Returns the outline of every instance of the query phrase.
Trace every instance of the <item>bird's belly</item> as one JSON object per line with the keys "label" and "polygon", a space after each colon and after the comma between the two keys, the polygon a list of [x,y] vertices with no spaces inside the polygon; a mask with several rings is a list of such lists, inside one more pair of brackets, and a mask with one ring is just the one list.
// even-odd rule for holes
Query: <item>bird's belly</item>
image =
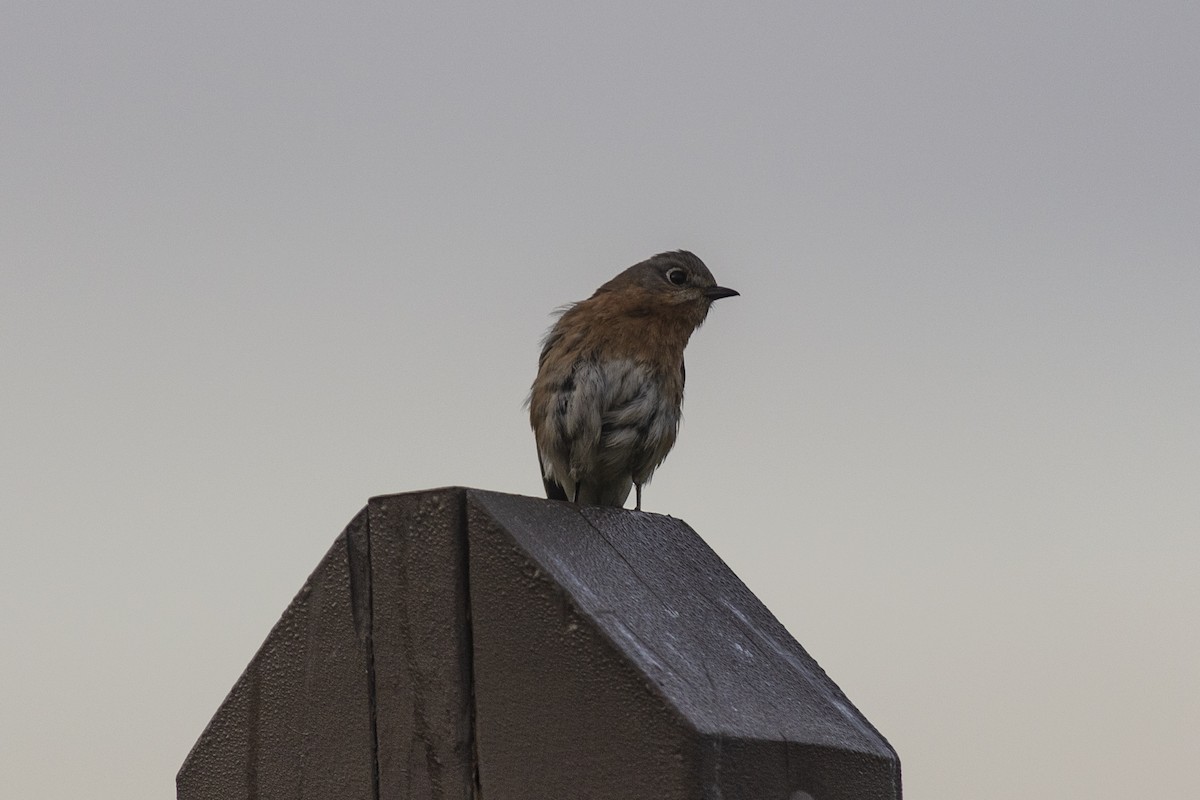
{"label": "bird's belly", "polygon": [[664,387],[653,371],[644,365],[628,361],[608,362],[602,369],[604,393],[600,416],[600,438],[597,462],[598,472],[615,479],[618,475],[635,483],[644,483],[673,445],[678,428],[679,408],[677,399],[668,397]]}
{"label": "bird's belly", "polygon": [[561,382],[552,393],[550,423],[540,431],[539,442],[545,476],[561,485],[569,499],[577,495],[582,504],[623,505],[634,484],[644,484],[674,444],[680,418],[679,397],[673,397],[653,370],[632,360],[612,360],[604,362],[587,361],[576,364],[568,380]]}

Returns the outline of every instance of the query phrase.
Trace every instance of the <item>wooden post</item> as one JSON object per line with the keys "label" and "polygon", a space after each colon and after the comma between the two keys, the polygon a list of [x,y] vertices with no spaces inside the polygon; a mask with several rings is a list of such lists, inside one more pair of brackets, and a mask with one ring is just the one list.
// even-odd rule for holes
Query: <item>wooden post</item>
{"label": "wooden post", "polygon": [[881,800],[901,797],[899,760],[893,749],[761,603],[685,523],[670,517],[457,488],[373,498],[338,539],[262,646],[185,761],[177,778],[178,800],[300,798],[551,800],[586,798],[622,800]]}

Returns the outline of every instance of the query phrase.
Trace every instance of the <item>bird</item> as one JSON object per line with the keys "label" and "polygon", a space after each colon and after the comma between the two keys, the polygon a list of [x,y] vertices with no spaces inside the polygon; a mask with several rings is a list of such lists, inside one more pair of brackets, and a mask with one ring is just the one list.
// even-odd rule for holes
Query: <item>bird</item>
{"label": "bird", "polygon": [[663,252],[627,268],[599,287],[588,299],[566,306],[543,340],[538,369],[527,401],[547,498],[579,504],[624,507],[631,489],[636,489],[636,510],[642,510],[642,489],[674,446],[681,419],[685,378],[684,350],[692,333],[704,322],[714,301],[740,293],[718,285],[706,265],[690,251]]}

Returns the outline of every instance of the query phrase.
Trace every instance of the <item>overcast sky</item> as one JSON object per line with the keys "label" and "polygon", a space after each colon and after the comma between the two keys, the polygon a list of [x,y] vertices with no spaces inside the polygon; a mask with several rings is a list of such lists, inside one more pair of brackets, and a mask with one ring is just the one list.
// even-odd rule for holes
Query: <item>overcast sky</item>
{"label": "overcast sky", "polygon": [[678,446],[646,491],[645,508],[686,519],[766,603],[900,752],[907,796],[929,800],[1076,797],[1098,800],[1194,796],[1200,713],[1200,5],[1185,2],[793,3],[289,3],[9,2],[0,31],[0,783],[11,798],[159,798],[173,796],[174,771],[311,568],[370,495],[456,484],[534,495],[542,490],[523,404],[553,308],[584,297],[619,270],[662,249],[690,248],[743,297],[722,301],[689,345],[686,417]]}

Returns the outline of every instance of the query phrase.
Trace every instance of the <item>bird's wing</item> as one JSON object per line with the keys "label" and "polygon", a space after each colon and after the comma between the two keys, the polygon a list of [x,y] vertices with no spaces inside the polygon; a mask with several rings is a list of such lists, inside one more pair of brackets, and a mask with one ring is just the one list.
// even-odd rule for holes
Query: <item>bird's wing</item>
{"label": "bird's wing", "polygon": [[545,477],[545,470],[542,458],[540,452],[538,457],[540,470],[543,477],[543,483],[548,499],[565,501],[569,499],[562,485],[552,479]]}

